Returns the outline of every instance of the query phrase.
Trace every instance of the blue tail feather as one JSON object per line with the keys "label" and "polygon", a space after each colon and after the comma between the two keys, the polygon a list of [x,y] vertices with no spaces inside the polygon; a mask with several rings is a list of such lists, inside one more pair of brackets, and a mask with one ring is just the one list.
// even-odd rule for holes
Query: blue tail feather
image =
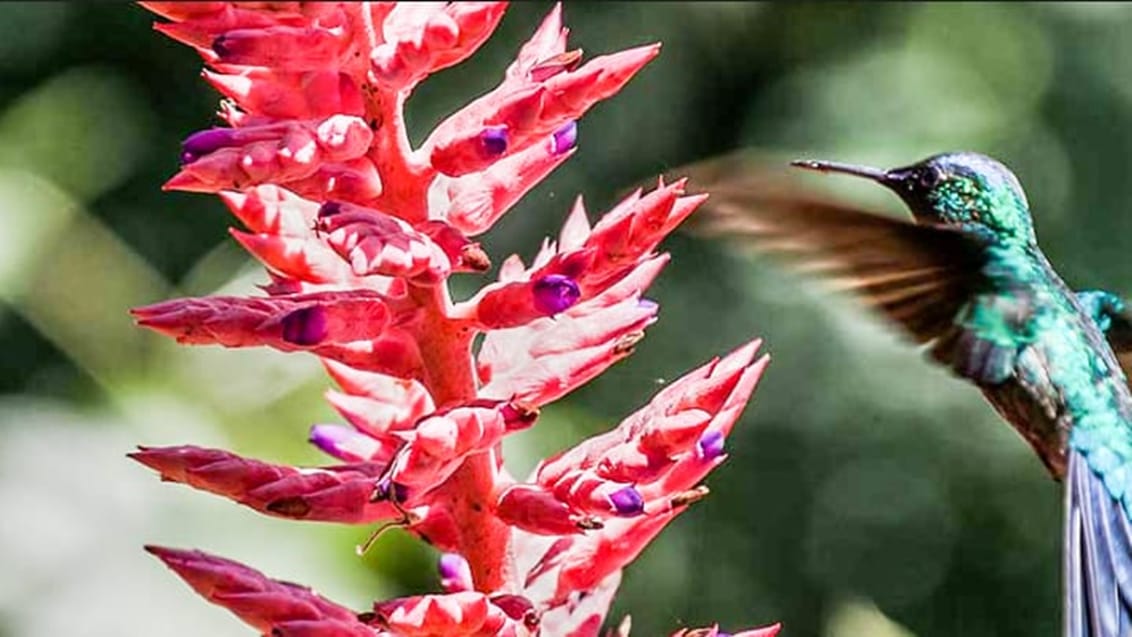
{"label": "blue tail feather", "polygon": [[1132,634],[1132,526],[1121,500],[1113,498],[1102,477],[1093,471],[1079,451],[1070,450],[1067,476],[1065,509],[1065,637],[1127,637]]}

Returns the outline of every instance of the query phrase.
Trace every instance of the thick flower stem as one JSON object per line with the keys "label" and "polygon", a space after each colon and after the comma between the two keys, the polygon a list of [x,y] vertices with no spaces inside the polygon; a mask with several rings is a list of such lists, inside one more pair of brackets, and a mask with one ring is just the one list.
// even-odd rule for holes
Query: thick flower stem
{"label": "thick flower stem", "polygon": [[460,551],[469,563],[476,589],[485,592],[514,592],[514,566],[511,559],[510,544],[510,528],[494,515],[494,504],[493,500],[495,463],[494,453],[488,452],[470,456],[447,482],[438,496],[438,501],[447,500],[450,514],[459,532]]}
{"label": "thick flower stem", "polygon": [[[496,459],[493,451],[469,456],[435,496],[434,505],[447,509],[458,534],[457,549],[469,563],[476,589],[485,592],[509,591],[514,580],[510,554],[510,528],[494,514]],[[474,331],[466,323],[453,321],[445,315],[450,300],[445,286],[417,287],[410,292],[424,312],[418,342],[426,372],[425,383],[438,406],[467,402],[475,399],[477,389],[471,352]]]}
{"label": "thick flower stem", "polygon": [[421,222],[427,218],[427,188],[435,171],[427,164],[414,162],[403,113],[406,94],[402,93],[392,94],[379,91],[374,85],[366,83],[361,87],[365,96],[367,122],[375,136],[369,152],[370,158],[379,169],[382,177],[382,194],[365,205],[381,210],[396,210],[401,217],[410,222]]}

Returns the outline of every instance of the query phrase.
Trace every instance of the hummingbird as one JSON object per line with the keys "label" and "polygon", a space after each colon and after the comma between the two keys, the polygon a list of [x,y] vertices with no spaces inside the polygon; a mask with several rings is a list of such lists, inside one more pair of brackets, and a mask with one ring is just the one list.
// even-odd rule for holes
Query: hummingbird
{"label": "hummingbird", "polygon": [[827,161],[801,160],[792,163],[802,169],[865,178],[897,194],[913,218],[899,219],[781,187],[781,182],[759,179],[760,171],[733,160],[711,161],[684,171],[710,198],[693,219],[693,232],[727,238],[742,246],[782,257],[797,270],[819,276],[857,297],[925,349],[927,357],[977,387],[997,412],[1028,442],[1054,479],[1063,483],[1063,632],[1066,637],[1127,637],[1132,634],[1132,397],[1127,380],[1132,363],[1132,316],[1119,296],[1103,290],[1073,291],[1058,275],[1038,245],[1026,194],[1016,176],[1001,162],[973,151],[937,154],[910,165],[886,170]]}

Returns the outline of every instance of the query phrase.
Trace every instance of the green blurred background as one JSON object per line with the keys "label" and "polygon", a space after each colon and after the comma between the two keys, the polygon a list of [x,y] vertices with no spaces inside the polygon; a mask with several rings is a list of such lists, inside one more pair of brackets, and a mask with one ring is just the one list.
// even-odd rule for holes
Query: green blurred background
{"label": "green blurred background", "polygon": [[[274,576],[302,582],[360,610],[375,598],[435,588],[431,550],[392,532],[363,560],[352,549],[371,529],[270,520],[208,495],[164,484],[123,456],[136,444],[201,443],[295,464],[325,461],[303,442],[310,423],[335,419],[319,395],[329,384],[314,360],[267,351],[184,348],[131,326],[126,309],[176,295],[252,292],[262,276],[224,231],[232,220],[216,197],[161,192],[159,185],[176,171],[180,139],[211,124],[218,97],[199,77],[195,53],[151,31],[152,15],[127,4],[0,3],[0,552],[0,636],[250,634],[229,614],[200,600],[139,547],[146,542],[205,549],[247,562]],[[512,467],[523,474],[539,457],[615,423],[679,373],[760,334],[775,358],[730,445],[731,460],[708,479],[714,494],[679,519],[629,568],[612,617],[632,613],[635,635],[656,635],[717,620],[728,630],[782,620],[788,637],[1025,636],[1058,634],[1060,492],[1022,441],[997,420],[977,392],[929,365],[870,316],[763,261],[678,234],[665,244],[675,257],[650,294],[662,304],[661,319],[631,359],[548,411],[534,431],[508,442]],[[575,194],[584,192],[591,211],[605,210],[628,186],[697,159],[749,145],[783,157],[817,156],[891,167],[943,150],[970,149],[995,155],[1014,168],[1029,192],[1042,244],[1071,285],[1131,293],[1128,151],[1132,149],[1132,6],[1112,5],[665,3],[567,4],[572,43],[592,55],[662,39],[664,53],[618,96],[594,109],[580,125],[580,153],[525,199],[486,242],[497,263],[512,251],[530,258],[543,235],[556,232]],[[496,35],[475,59],[424,84],[410,104],[412,132],[418,141],[439,118],[491,86],[550,4],[514,4]],[[898,210],[894,197],[848,180],[821,182],[886,210]]]}

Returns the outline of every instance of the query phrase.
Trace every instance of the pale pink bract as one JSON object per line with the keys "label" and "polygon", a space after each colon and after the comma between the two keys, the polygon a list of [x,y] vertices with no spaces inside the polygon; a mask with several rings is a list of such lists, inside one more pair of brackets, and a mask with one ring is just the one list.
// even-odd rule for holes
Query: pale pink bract
{"label": "pale pink bract", "polygon": [[[579,197],[557,241],[547,241],[529,267],[515,255],[502,262],[498,277],[465,302],[452,301],[447,283],[452,274],[487,272],[492,261],[473,238],[489,230],[525,193],[575,153],[584,112],[617,92],[660,51],[656,44],[583,60],[580,51],[567,51],[560,6],[550,13],[493,89],[440,123],[416,150],[409,143],[402,109],[413,88],[432,73],[465,60],[486,40],[504,15],[506,3],[312,3],[146,2],[141,5],[166,19],[157,30],[196,49],[208,66],[203,77],[226,97],[219,112],[227,125],[189,135],[182,146],[182,167],[165,188],[218,194],[245,228],[231,235],[266,267],[265,296],[181,298],[133,310],[137,323],[186,343],[303,351],[319,356],[337,386],[326,395],[345,423],[315,423],[309,441],[335,460],[321,468],[295,468],[194,446],[144,447],[130,455],[168,480],[220,495],[270,516],[352,524],[399,523],[440,549],[441,592],[377,602],[365,613],[346,609],[300,586],[273,580],[247,566],[200,551],[148,548],[207,600],[227,608],[259,632],[279,636],[597,636],[626,565],[675,517],[708,493],[701,481],[725,459],[724,443],[768,363],[756,340],[683,376],[612,430],[543,461],[525,482],[503,468],[501,443],[506,435],[534,426],[541,410],[627,356],[657,318],[658,304],[641,296],[669,259],[656,246],[700,204],[704,196],[685,196],[682,180],[631,195],[592,226]],[[716,626],[677,635],[724,635]],[[774,626],[739,634],[771,637]],[[481,333],[485,342],[474,357],[472,342]],[[624,621],[609,634],[627,635]]]}

